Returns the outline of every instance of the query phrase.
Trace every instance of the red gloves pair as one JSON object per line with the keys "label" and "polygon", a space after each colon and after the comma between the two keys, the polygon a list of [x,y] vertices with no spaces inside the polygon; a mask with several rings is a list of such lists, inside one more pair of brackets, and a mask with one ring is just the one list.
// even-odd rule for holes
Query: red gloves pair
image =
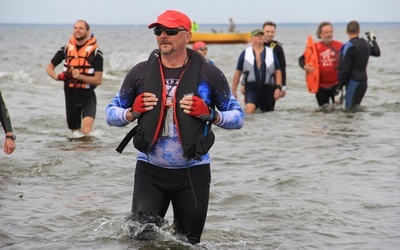
{"label": "red gloves pair", "polygon": [[[205,102],[204,100],[196,96],[192,96],[192,106],[191,104],[189,115],[194,116],[201,120],[206,121],[214,121],[215,119],[215,112],[211,109],[209,107]],[[144,93],[143,93],[136,97],[136,98],[133,105],[131,110],[132,114],[136,119],[139,118],[142,113],[147,112],[146,107],[144,104],[143,96],[144,98]]]}

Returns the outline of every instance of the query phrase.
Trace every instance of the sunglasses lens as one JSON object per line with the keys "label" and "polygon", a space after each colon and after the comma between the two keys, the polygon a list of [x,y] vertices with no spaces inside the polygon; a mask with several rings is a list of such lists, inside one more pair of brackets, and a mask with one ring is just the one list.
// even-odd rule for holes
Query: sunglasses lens
{"label": "sunglasses lens", "polygon": [[163,30],[163,28],[156,27],[155,29],[154,27],[154,34],[158,36],[160,36]]}
{"label": "sunglasses lens", "polygon": [[177,29],[165,29],[166,34],[170,36],[173,36],[178,34],[179,30]]}
{"label": "sunglasses lens", "polygon": [[199,48],[199,50],[203,51],[207,51],[207,47],[203,47],[205,48]]}
{"label": "sunglasses lens", "polygon": [[157,27],[155,28],[154,29],[154,33],[156,36],[160,36],[161,35],[164,30],[168,36],[174,36],[178,34],[179,32],[185,30],[183,29],[171,28]]}

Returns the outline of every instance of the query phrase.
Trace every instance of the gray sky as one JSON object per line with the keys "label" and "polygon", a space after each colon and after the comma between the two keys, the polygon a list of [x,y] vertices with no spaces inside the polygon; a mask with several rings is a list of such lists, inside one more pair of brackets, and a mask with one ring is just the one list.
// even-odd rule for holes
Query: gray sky
{"label": "gray sky", "polygon": [[271,20],[278,23],[302,23],[306,22],[317,23],[322,21],[339,22],[347,22],[351,20],[357,20],[361,22],[400,22],[400,0],[274,0],[69,0],[65,1],[59,0],[0,0],[0,23],[71,24],[80,19],[84,19],[90,24],[148,24],[156,20],[157,16],[167,9],[173,9],[181,11],[200,24],[226,24],[231,16],[237,24],[250,24],[261,23],[267,20]]}

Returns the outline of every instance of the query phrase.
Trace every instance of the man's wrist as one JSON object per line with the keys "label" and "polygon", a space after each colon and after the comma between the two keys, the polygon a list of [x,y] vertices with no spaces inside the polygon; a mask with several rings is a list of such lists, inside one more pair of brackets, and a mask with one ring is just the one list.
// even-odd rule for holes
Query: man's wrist
{"label": "man's wrist", "polygon": [[16,136],[14,134],[12,135],[6,135],[5,138],[8,139],[12,139],[14,142],[16,140]]}

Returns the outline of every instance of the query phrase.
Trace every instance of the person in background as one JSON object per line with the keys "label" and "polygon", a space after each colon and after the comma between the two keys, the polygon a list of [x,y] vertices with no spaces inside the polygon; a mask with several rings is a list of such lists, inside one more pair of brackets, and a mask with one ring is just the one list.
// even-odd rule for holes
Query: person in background
{"label": "person in background", "polygon": [[[316,94],[316,99],[319,106],[322,111],[330,111],[335,103],[336,88],[339,82],[338,78],[339,58],[339,54],[342,43],[333,39],[333,25],[329,22],[321,22],[318,27],[316,33],[317,37],[322,40],[315,43],[315,45],[317,52],[319,64],[319,88]],[[312,72],[315,70],[310,63],[305,65],[304,54],[299,59],[299,66],[307,72]],[[330,105],[330,99],[332,103]]]}
{"label": "person in background", "polygon": [[[98,49],[97,39],[91,33],[89,25],[85,20],[78,20],[73,27],[73,33],[67,45],[61,47],[56,53],[48,65],[46,69],[47,74],[55,80],[64,81],[64,86],[66,109],[66,113],[68,128],[73,132],[81,130],[81,134],[90,135],[93,126],[96,113],[96,108],[97,102],[94,89],[102,83],[103,69],[103,56],[102,51]],[[64,60],[64,67],[62,72],[58,74],[55,71],[56,66],[60,64]]]}
{"label": "person in background", "polygon": [[[174,221],[173,225],[177,232],[185,236],[192,245],[200,242],[207,215],[211,176],[209,150],[214,142],[213,125],[226,129],[240,129],[244,122],[244,114],[239,104],[232,94],[225,76],[216,66],[205,62],[203,56],[186,47],[191,38],[191,20],[183,13],[173,10],[167,10],[147,27],[153,29],[158,48],[151,53],[148,60],[139,63],[130,70],[123,82],[119,91],[106,108],[106,120],[109,125],[123,127],[136,120],[138,124],[123,140],[117,149],[120,153],[133,136],[134,146],[139,152],[136,161],[131,219],[143,223],[153,223],[159,226],[169,207],[172,202]],[[145,238],[142,234],[132,235],[137,238],[151,239],[151,232]]]}
{"label": "person in background", "polygon": [[208,49],[206,43],[205,43],[201,41],[198,41],[194,43],[193,42],[192,49],[200,53],[205,58],[206,62],[213,64],[215,63],[211,60],[206,58],[207,53]]}
{"label": "person in background", "polygon": [[264,46],[268,46],[269,47],[273,50],[276,55],[278,59],[282,76],[282,90],[280,96],[280,97],[284,97],[286,94],[287,89],[286,80],[286,63],[284,51],[282,47],[282,44],[275,40],[274,39],[276,31],[276,25],[275,23],[270,21],[266,21],[263,25],[263,29],[264,35],[263,37],[264,41]]}
{"label": "person in background", "polygon": [[231,33],[235,32],[236,28],[235,24],[232,17],[231,19],[230,17],[229,21],[229,25],[228,32],[232,32]]}
{"label": "person in background", "polygon": [[349,41],[343,45],[340,51],[339,85],[338,85],[336,93],[338,94],[344,86],[346,87],[345,102],[344,106],[345,110],[357,111],[367,89],[367,81],[368,79],[366,70],[370,55],[377,57],[381,56],[380,49],[372,32],[366,33],[368,41],[359,37],[360,29],[360,24],[356,21],[350,21],[347,25],[346,31],[349,39]]}
{"label": "person in background", "polygon": [[0,92],[0,122],[3,128],[5,135],[5,139],[3,148],[6,155],[7,154],[12,154],[16,147],[15,143],[16,137],[13,132],[11,121],[6,105],[2,96],[1,91]]}
{"label": "person in background", "polygon": [[252,114],[259,107],[262,112],[274,111],[275,101],[280,97],[282,85],[282,80],[280,66],[277,57],[271,48],[264,46],[263,36],[264,34],[262,30],[256,29],[251,32],[251,38],[252,46],[248,47],[240,54],[234,75],[232,85],[232,93],[237,99],[237,89],[240,79],[243,73],[243,79],[244,91],[241,92],[245,95],[245,110],[246,114]]}

